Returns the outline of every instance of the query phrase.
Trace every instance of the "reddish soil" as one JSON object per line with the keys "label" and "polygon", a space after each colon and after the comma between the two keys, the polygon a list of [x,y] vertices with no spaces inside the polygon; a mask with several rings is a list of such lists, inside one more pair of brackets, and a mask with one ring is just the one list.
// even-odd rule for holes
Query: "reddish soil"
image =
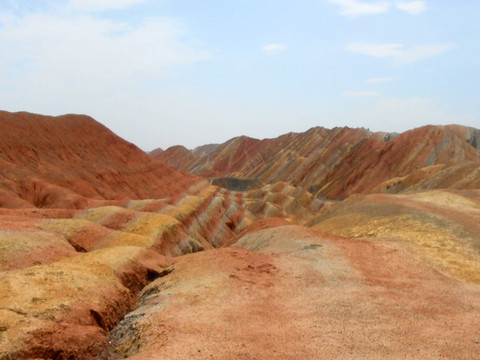
{"label": "reddish soil", "polygon": [[291,225],[288,221],[283,218],[280,218],[272,217],[270,218],[262,219],[255,222],[248,227],[237,236],[238,240],[239,239],[246,235],[250,233],[256,232],[260,230],[276,227],[280,226]]}
{"label": "reddish soil", "polygon": [[89,205],[89,199],[105,200],[161,198],[187,191],[189,187],[201,180],[191,175],[178,173],[164,164],[154,160],[135,146],[125,141],[91,118],[79,115],[70,115],[51,117],[33,114],[0,112],[0,122],[2,129],[0,136],[0,207],[14,207],[83,208]]}
{"label": "reddish soil", "polygon": [[[176,171],[123,140],[89,117],[76,115],[56,117],[0,112],[0,233],[0,359],[246,359],[479,359],[480,355],[480,190],[460,190],[480,187],[479,131],[458,126],[424,127],[398,136],[346,128],[314,128],[303,134],[287,134],[275,139],[235,138],[225,144],[202,147],[191,152],[181,146],[153,153],[180,167],[190,162],[189,169],[203,175],[258,179],[268,185],[246,192],[227,191],[195,176]],[[343,201],[320,200],[305,189],[334,198],[356,193],[404,191],[402,195],[373,194],[352,196]],[[448,188],[451,190],[419,191],[424,188]],[[329,234],[301,226],[306,223]]]}
{"label": "reddish soil", "polygon": [[299,227],[288,226],[264,230],[245,236],[240,243],[244,246],[258,248],[257,253],[235,248],[207,251],[178,259],[171,274],[150,284],[141,294],[139,308],[127,316],[111,334],[112,351],[132,359],[356,359],[360,358],[421,359],[473,359],[480,356],[478,324],[480,320],[480,288],[445,277],[398,246],[322,235]]}

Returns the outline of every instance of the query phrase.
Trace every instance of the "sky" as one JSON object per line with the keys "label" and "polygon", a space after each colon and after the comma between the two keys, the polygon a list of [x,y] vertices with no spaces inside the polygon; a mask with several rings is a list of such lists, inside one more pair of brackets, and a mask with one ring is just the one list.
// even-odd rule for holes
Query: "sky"
{"label": "sky", "polygon": [[243,135],[259,138],[275,137],[288,132],[301,132],[315,126],[330,128],[339,126],[362,127],[375,131],[400,132],[428,124],[458,124],[480,128],[480,0],[423,0],[93,0],[0,0],[0,110],[26,111],[48,115],[72,113],[90,115],[120,136],[146,151],[181,144],[191,149],[204,144],[224,142],[233,137]]}

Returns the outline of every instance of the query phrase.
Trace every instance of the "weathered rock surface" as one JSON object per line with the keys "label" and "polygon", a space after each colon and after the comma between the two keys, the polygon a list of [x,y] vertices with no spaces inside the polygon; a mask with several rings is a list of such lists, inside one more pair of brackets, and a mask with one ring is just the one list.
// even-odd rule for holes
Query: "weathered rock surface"
{"label": "weathered rock surface", "polygon": [[[393,138],[361,129],[313,129],[304,134],[288,134],[277,139],[259,140],[240,137],[227,144],[196,149],[192,158],[183,148],[160,151],[180,163],[190,156],[195,166],[216,178],[226,169],[236,178],[260,178],[255,190],[235,191],[211,185],[207,180],[173,170],[122,140],[88,117],[68,116],[55,118],[23,113],[0,113],[0,125],[8,131],[0,134],[0,352],[0,360],[45,359],[367,359],[480,359],[480,190],[459,190],[479,187],[478,131],[459,127],[425,127]],[[320,200],[298,183],[334,199],[356,193],[343,201]]]}
{"label": "weathered rock surface", "polygon": [[[176,196],[161,200],[132,200],[121,206],[108,205],[78,210],[22,209],[3,209],[0,214],[0,359],[76,359],[113,358],[107,345],[109,331],[137,304],[136,295],[146,284],[170,272],[174,257],[199,251],[225,247],[235,242],[243,230],[268,226],[269,220],[264,220],[263,225],[253,222],[266,217],[273,212],[288,219],[275,219],[274,223],[305,222],[312,219],[313,209],[320,209],[320,201],[304,191],[285,184],[278,184],[250,194],[235,193],[212,186],[204,187],[194,195]],[[291,196],[297,196],[303,201],[292,204]]]}
{"label": "weathered rock surface", "polygon": [[164,164],[154,160],[134,145],[123,140],[90,117],[78,115],[69,115],[54,117],[25,113],[11,113],[0,111],[0,205],[11,208],[27,207],[72,208],[83,208],[93,205],[92,200],[119,200],[167,197],[184,192],[203,179],[185,174],[180,174]]}
{"label": "weathered rock surface", "polygon": [[221,145],[219,144],[207,144],[205,145],[199,146],[194,149],[193,150],[194,153],[201,157],[207,155],[208,155],[216,150]]}
{"label": "weathered rock surface", "polygon": [[194,162],[200,158],[197,154],[180,145],[171,147],[166,150],[157,149],[148,154],[152,157],[176,169],[180,168],[185,164],[190,164]]}
{"label": "weathered rock surface", "polygon": [[256,179],[264,183],[269,183],[281,181],[304,187],[314,194],[333,199],[340,199],[356,193],[386,192],[395,193],[413,188],[428,189],[442,188],[473,189],[480,188],[479,178],[480,170],[480,149],[479,145],[480,130],[453,125],[448,126],[428,126],[408,131],[402,134],[372,133],[364,129],[337,128],[330,130],[323,128],[313,128],[304,133],[290,133],[274,139],[259,140],[246,137],[233,138],[208,155],[195,160],[193,156],[185,153],[173,162],[165,153],[157,157],[177,169],[206,177],[230,177],[242,179]]}
{"label": "weathered rock surface", "polygon": [[[329,173],[324,182],[317,186],[319,192],[330,198],[342,198],[352,194],[373,192],[376,186],[383,182],[393,178],[408,178],[406,189],[418,184],[422,189],[445,188],[478,189],[480,184],[478,177],[480,166],[480,151],[468,141],[472,136],[478,136],[479,130],[451,125],[453,126],[428,126],[409,131],[399,135],[392,140],[387,142],[370,138],[362,141]],[[432,181],[430,171],[432,165],[440,165],[445,167],[438,174],[436,181]],[[463,178],[464,172],[472,172],[478,175],[468,178]]]}
{"label": "weathered rock surface", "polygon": [[402,195],[370,195],[363,197],[352,197],[342,202],[324,207],[320,216],[309,224],[315,229],[351,238],[365,238],[401,244],[410,250],[414,255],[422,258],[441,272],[462,280],[480,284],[480,191],[454,191],[439,190],[413,193]]}
{"label": "weathered rock surface", "polygon": [[136,359],[295,359],[422,358],[427,359],[450,358],[474,358],[480,354],[476,340],[480,318],[480,288],[443,275],[404,248],[401,244],[363,239],[347,239],[319,233],[300,226],[282,226],[261,230],[244,236],[231,248],[203,252],[178,258],[170,274],[151,283],[140,294],[138,308],[126,316],[110,334],[111,352],[123,358]]}
{"label": "weathered rock surface", "polygon": [[136,247],[118,247],[105,250],[100,250],[58,261],[48,265],[35,266],[0,273],[0,359],[28,359],[32,358],[57,359],[93,359],[104,352],[107,332],[136,304],[135,294],[154,277],[161,275],[170,261],[157,253]]}

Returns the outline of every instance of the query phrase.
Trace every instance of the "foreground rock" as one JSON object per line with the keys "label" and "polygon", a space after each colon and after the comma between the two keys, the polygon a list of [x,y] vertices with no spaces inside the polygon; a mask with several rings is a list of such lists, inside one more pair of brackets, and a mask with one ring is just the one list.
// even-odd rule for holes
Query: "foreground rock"
{"label": "foreground rock", "polygon": [[111,351],[121,358],[137,359],[302,359],[415,358],[430,359],[447,358],[454,359],[479,357],[480,350],[476,342],[480,317],[480,287],[443,276],[397,244],[334,237],[296,226],[279,226],[248,234],[238,241],[235,247],[185,256],[177,260],[170,274],[151,283],[140,294],[138,308],[127,315],[110,334]]}
{"label": "foreground rock", "polygon": [[[79,210],[20,209],[16,210],[4,209],[0,210],[0,359],[92,359],[100,357],[112,359],[108,345],[108,334],[121,319],[138,305],[136,295],[145,285],[159,277],[168,275],[172,270],[173,258],[185,254],[227,246],[235,242],[240,233],[274,225],[308,221],[319,207],[320,202],[304,191],[284,184],[278,184],[250,194],[236,193],[209,186],[200,188],[195,195],[177,196],[165,199],[130,200],[121,206],[108,205]],[[267,217],[271,212],[284,217],[273,220],[255,221]],[[292,203],[292,196],[297,196],[303,201]]]}
{"label": "foreground rock", "polygon": [[136,304],[135,294],[151,280],[165,273],[164,268],[169,264],[169,260],[154,252],[140,248],[119,247],[77,256],[48,265],[34,266],[19,270],[0,273],[0,359],[54,358],[59,359],[93,359],[104,352],[107,332]]}
{"label": "foreground rock", "polygon": [[[76,211],[32,209],[1,210],[0,230],[0,359],[112,359],[121,358],[144,359],[243,359],[304,359],[411,358],[439,359],[476,358],[480,355],[478,325],[480,318],[479,244],[480,196],[479,191],[432,191],[398,195],[372,195],[352,197],[342,202],[321,202],[300,188],[278,183],[245,193],[237,193],[213,187],[205,187],[196,194],[157,200],[132,200],[121,206],[104,206]],[[305,224],[337,235],[316,231],[296,224]]]}

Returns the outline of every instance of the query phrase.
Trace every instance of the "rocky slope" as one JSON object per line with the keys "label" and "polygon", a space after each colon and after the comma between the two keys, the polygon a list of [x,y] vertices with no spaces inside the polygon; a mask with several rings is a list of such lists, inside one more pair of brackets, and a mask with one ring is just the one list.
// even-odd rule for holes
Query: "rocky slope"
{"label": "rocky slope", "polygon": [[352,197],[340,203],[330,204],[324,207],[320,216],[312,221],[309,225],[318,230],[350,238],[365,238],[375,241],[390,242],[402,245],[426,262],[435,266],[437,270],[447,275],[471,282],[480,283],[480,240],[479,236],[480,226],[480,191],[436,190],[425,192],[418,192],[401,195],[372,194],[367,196]]}
{"label": "rocky slope", "polygon": [[[312,229],[296,224],[301,217],[290,218],[268,217],[267,208],[276,204],[287,212],[289,186],[282,184],[247,194],[235,193],[213,187],[204,188],[198,195],[162,200],[132,201],[122,207],[108,206],[79,210],[0,210],[0,359],[121,359],[236,359],[383,358],[468,359],[480,356],[478,324],[480,320],[480,191],[429,191],[406,195],[360,195],[341,202],[323,204],[315,211],[311,200],[305,199],[303,210]],[[254,205],[268,200],[270,206]]]}
{"label": "rocky slope", "polygon": [[[243,181],[227,178],[222,185],[259,188],[232,192],[194,176],[172,170],[121,139],[88,117],[72,116],[54,118],[28,114],[0,113],[1,125],[10,132],[0,134],[0,312],[0,360],[45,359],[343,359],[374,358],[405,359],[480,359],[480,190],[455,190],[478,186],[477,131],[460,127],[424,128],[422,146],[411,135],[388,139],[387,134],[373,134],[361,129],[312,129],[308,134],[289,134],[274,140],[235,139],[233,146],[208,147],[196,156],[203,162],[219,151],[223,160],[209,163],[214,178],[226,168],[238,179],[237,167],[266,178],[295,176],[295,182]],[[299,175],[316,173],[327,182],[322,191],[332,197],[347,196],[350,187],[340,190],[328,176],[348,179],[352,193],[373,192],[368,195],[356,194],[342,201],[319,200],[296,181],[316,190],[316,178]],[[267,157],[244,167],[256,153]],[[357,159],[356,149],[373,149]],[[179,147],[178,159],[189,155]],[[448,189],[423,191],[434,186]],[[267,160],[278,155],[276,164]],[[333,163],[322,167],[320,160]]]}
{"label": "rocky slope", "polygon": [[151,156],[151,157],[169,165],[170,166],[176,169],[182,168],[186,164],[190,164],[194,162],[200,158],[197,154],[191,151],[184,147],[179,145],[171,147],[164,151],[160,149],[157,149],[148,154]]}
{"label": "rocky slope", "polygon": [[355,193],[385,192],[396,193],[414,187],[423,189],[446,188],[456,188],[460,189],[479,188],[480,160],[480,130],[452,125],[450,126],[427,126],[409,131],[402,134],[371,133],[364,129],[337,128],[330,130],[322,128],[313,128],[304,133],[290,133],[274,139],[259,140],[246,137],[235,138],[223,144],[209,155],[196,159],[185,152],[173,162],[168,156],[176,149],[166,151],[156,157],[179,170],[188,171],[204,177],[230,177],[244,179],[255,179],[263,183],[282,181],[308,188],[313,194],[332,199],[344,198]]}
{"label": "rocky slope", "polygon": [[92,200],[121,200],[165,197],[184,192],[202,179],[186,174],[180,174],[164,164],[154,160],[135,146],[125,141],[88,116],[70,115],[51,117],[33,114],[0,112],[0,206],[15,208],[22,207],[79,208],[88,206]]}
{"label": "rocky slope", "polygon": [[[444,200],[457,201],[460,206],[470,194],[447,194],[438,201],[435,193],[422,193],[422,201],[404,209],[402,216],[411,216],[416,226],[406,223],[408,230],[404,231],[390,219],[391,214],[381,215],[383,208],[394,207],[405,199],[392,195],[384,200],[368,225],[360,230],[361,218],[348,226],[344,237],[323,233],[300,226],[278,224],[246,233],[230,248],[211,250],[178,258],[170,268],[172,272],[148,285],[140,294],[138,308],[126,316],[110,334],[110,352],[122,358],[137,359],[320,359],[348,359],[371,358],[406,359],[473,359],[479,356],[480,284],[478,276],[478,225],[475,221],[480,204],[478,199],[469,203],[469,209],[477,209],[473,218],[466,209],[457,211],[460,207],[445,205]],[[330,209],[328,219],[314,221],[315,228],[328,228],[339,233],[348,222],[348,215],[360,210],[350,210],[351,204],[345,204],[346,218],[336,218],[343,213],[341,206]],[[466,232],[473,238],[449,237],[468,223],[477,225]],[[375,231],[375,222],[389,223],[396,229]],[[443,215],[419,209],[419,203],[429,204]],[[376,205],[375,199],[359,197],[355,202]],[[442,259],[453,246],[455,251],[451,258]],[[441,241],[447,241],[448,249],[440,249]],[[451,219],[457,217],[463,219],[457,223]]]}
{"label": "rocky slope", "polygon": [[145,285],[159,277],[167,276],[171,271],[172,258],[191,253],[225,247],[234,243],[243,231],[258,220],[275,214],[282,223],[311,221],[323,204],[306,191],[280,183],[251,193],[235,193],[212,186],[204,187],[194,195],[176,196],[161,200],[132,200],[120,206],[109,205],[79,210],[54,210],[40,209],[22,210],[0,209],[0,359],[27,359],[34,358],[77,359],[112,358],[108,346],[108,334],[121,319],[137,305],[136,295]]}
{"label": "rocky slope", "polygon": [[158,160],[176,169],[185,169],[181,171],[187,171],[190,166],[201,159],[209,155],[219,148],[220,144],[209,144],[200,146],[192,150],[189,150],[183,146],[179,145],[171,147],[165,150],[158,148],[150,152],[149,155],[153,158]]}

